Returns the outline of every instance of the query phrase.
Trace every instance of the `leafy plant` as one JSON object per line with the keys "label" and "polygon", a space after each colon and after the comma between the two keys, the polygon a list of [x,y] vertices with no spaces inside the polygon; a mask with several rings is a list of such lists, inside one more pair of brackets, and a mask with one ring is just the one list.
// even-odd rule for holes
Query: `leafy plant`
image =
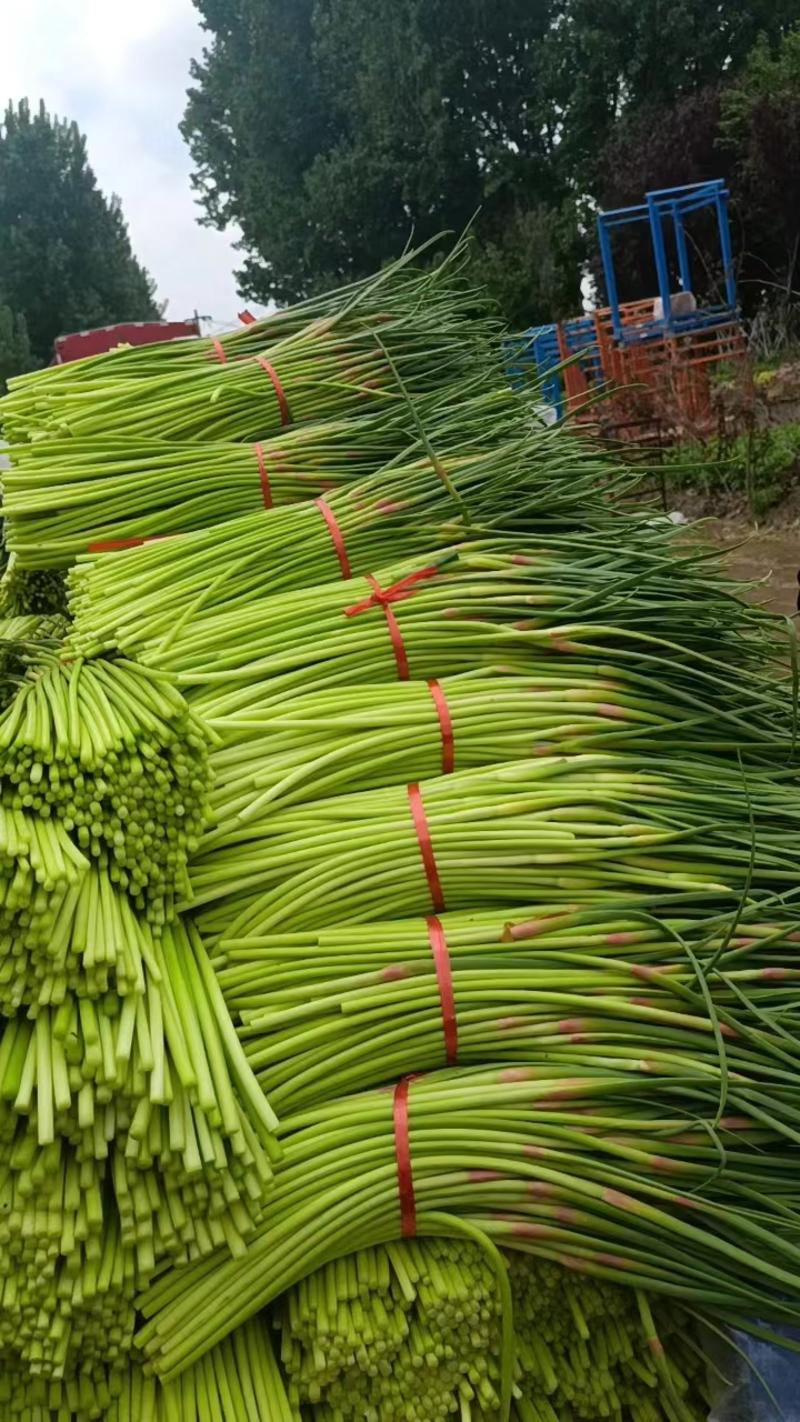
{"label": "leafy plant", "polygon": [[787,495],[795,483],[800,462],[800,424],[793,423],[747,432],[732,438],[717,436],[703,443],[674,445],[665,452],[665,472],[670,487],[696,491],[708,496],[723,495],[745,495],[753,517],[760,517]]}

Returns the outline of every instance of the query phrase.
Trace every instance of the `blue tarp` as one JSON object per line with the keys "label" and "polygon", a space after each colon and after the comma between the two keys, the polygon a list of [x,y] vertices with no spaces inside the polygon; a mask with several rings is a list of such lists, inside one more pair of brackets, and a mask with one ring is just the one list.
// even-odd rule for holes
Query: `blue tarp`
{"label": "blue tarp", "polygon": [[[715,1357],[720,1369],[733,1383],[727,1388],[719,1387],[719,1394],[709,1422],[800,1422],[800,1355],[736,1332],[735,1341],[752,1365],[734,1351],[717,1348],[713,1339],[706,1339],[706,1350]],[[799,1342],[800,1331],[787,1329],[773,1329]],[[771,1397],[759,1379],[759,1373],[774,1397]]]}

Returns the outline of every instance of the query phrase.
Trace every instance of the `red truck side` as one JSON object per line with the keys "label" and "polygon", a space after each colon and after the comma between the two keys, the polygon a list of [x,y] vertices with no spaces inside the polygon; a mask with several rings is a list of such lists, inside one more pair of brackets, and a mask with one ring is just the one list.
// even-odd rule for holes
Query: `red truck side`
{"label": "red truck side", "polygon": [[182,321],[161,321],[121,323],[61,336],[55,340],[53,364],[67,363],[79,359],[104,353],[121,344],[134,345],[146,345],[177,339],[200,336],[199,324],[193,320]]}

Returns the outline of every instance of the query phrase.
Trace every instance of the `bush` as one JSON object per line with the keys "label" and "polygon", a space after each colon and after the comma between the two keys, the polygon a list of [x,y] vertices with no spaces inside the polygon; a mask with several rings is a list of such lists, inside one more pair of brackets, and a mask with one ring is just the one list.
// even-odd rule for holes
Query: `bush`
{"label": "bush", "polygon": [[793,423],[754,431],[732,438],[717,437],[701,443],[675,445],[666,452],[664,470],[670,490],[679,489],[702,493],[705,497],[742,495],[746,498],[752,517],[759,518],[783,499],[795,485],[800,461],[800,424]]}

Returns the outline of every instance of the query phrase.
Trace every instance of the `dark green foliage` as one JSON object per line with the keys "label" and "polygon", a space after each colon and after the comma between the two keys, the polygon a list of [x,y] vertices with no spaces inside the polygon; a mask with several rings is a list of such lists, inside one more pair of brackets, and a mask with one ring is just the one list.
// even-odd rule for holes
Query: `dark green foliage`
{"label": "dark green foliage", "polygon": [[788,35],[774,52],[764,38],[757,44],[742,74],[723,95],[721,132],[723,146],[733,153],[735,178],[746,217],[746,245],[757,259],[752,275],[755,283],[780,289],[787,299],[797,299],[797,288],[800,283],[800,189],[796,178],[800,167],[800,31]]}
{"label": "dark green foliage", "polygon": [[[730,151],[720,151],[720,85],[709,85],[666,106],[648,102],[619,121],[601,153],[597,171],[597,193],[600,207],[608,209],[640,203],[646,191],[721,178],[731,180],[733,160]],[[649,224],[644,223],[617,230],[613,236],[615,263],[621,299],[635,300],[655,294],[657,283]],[[718,228],[714,212],[692,214],[687,223],[695,291],[700,300],[722,300]],[[740,206],[737,202],[734,218],[735,250],[741,251]],[[591,267],[602,291],[602,265],[596,253]]]}
{"label": "dark green foliage", "polygon": [[[797,17],[796,0],[673,0],[421,0],[194,0],[210,38],[202,60],[195,64],[183,130],[196,163],[196,184],[209,223],[222,227],[236,221],[243,231],[242,291],[253,299],[289,301],[369,273],[399,253],[412,233],[418,242],[447,227],[459,231],[476,215],[476,278],[485,280],[513,325],[537,321],[579,309],[580,264],[593,248],[591,219],[580,221],[586,197],[639,199],[648,187],[720,174],[726,161],[717,150],[717,87],[742,69],[761,32],[775,45]],[[628,264],[634,276],[642,265],[635,251]],[[608,179],[621,154],[623,171]]]}
{"label": "dark green foliage", "polygon": [[585,255],[585,242],[576,223],[574,204],[566,200],[558,207],[550,207],[543,203],[533,207],[520,207],[496,235],[475,244],[471,274],[474,281],[484,283],[498,303],[509,325],[515,330],[576,315],[581,309],[580,274]]}
{"label": "dark green foliage", "polygon": [[157,317],[152,283],[133,255],[119,201],[102,195],[87,159],[85,140],[74,123],[49,116],[42,104],[35,113],[24,100],[17,107],[9,105],[0,124],[0,307],[10,307],[13,359],[6,358],[8,324],[0,314],[0,379],[23,369],[50,361],[54,338],[63,333],[122,320],[142,320]]}
{"label": "dark green foliage", "polygon": [[26,321],[24,315],[14,312],[8,305],[0,304],[0,394],[5,390],[8,378],[14,375],[31,369],[33,364]]}
{"label": "dark green foliage", "polygon": [[[799,17],[795,0],[657,0],[564,0],[551,6],[556,26],[550,38],[554,74],[550,102],[555,102],[563,119],[563,146],[572,171],[593,191],[597,160],[602,147],[620,120],[645,108],[667,111],[680,99],[739,71],[761,33],[774,43]],[[646,189],[660,186],[659,181],[647,182]],[[678,182],[692,181],[679,176]]]}
{"label": "dark green foliage", "polygon": [[[184,129],[197,165],[197,183],[210,221],[221,226],[235,219],[244,231],[243,291],[256,299],[287,301],[368,273],[399,254],[411,234],[419,243],[446,227],[461,231],[477,213],[480,272],[520,319],[527,319],[567,284],[567,305],[578,299],[580,239],[574,207],[562,208],[570,186],[556,159],[556,126],[542,124],[542,90],[549,57],[550,0],[508,0],[492,5],[478,0],[317,0],[242,0],[233,8],[213,0],[197,0],[212,39],[203,63],[196,65]],[[536,273],[545,227],[553,273]],[[499,250],[509,257],[517,272],[496,282]]]}

